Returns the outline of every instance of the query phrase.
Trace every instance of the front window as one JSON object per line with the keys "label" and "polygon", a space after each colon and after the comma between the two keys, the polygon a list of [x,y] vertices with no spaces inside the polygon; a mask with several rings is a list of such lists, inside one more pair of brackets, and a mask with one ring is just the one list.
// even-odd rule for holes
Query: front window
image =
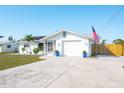
{"label": "front window", "polygon": [[38,46],[40,49],[41,50],[45,49],[44,48],[44,44],[43,43],[39,43]]}
{"label": "front window", "polygon": [[25,48],[30,46],[27,44],[24,45]]}
{"label": "front window", "polygon": [[7,48],[11,48],[11,45],[7,45]]}
{"label": "front window", "polygon": [[53,43],[52,42],[48,42],[48,52],[52,52],[53,50]]}

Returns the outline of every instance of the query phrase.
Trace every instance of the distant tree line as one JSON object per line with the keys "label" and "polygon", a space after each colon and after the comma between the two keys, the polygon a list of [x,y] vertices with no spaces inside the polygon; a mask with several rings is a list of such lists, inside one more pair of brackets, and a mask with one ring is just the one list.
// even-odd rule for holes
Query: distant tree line
{"label": "distant tree line", "polygon": [[[113,44],[124,44],[124,40],[122,39],[115,39],[114,41],[113,39]],[[101,44],[106,44],[106,41],[108,40],[104,39],[101,41]]]}
{"label": "distant tree line", "polygon": [[122,39],[117,39],[112,41],[114,42],[112,43],[117,44],[124,44],[124,40]]}

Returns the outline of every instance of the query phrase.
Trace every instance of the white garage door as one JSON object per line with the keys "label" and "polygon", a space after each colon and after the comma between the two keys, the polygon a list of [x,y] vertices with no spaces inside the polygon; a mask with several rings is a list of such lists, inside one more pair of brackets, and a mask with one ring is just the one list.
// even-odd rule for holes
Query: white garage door
{"label": "white garage door", "polygon": [[68,42],[63,42],[63,50],[64,56],[81,56],[82,54],[82,48],[83,50],[81,43],[81,41],[66,41]]}

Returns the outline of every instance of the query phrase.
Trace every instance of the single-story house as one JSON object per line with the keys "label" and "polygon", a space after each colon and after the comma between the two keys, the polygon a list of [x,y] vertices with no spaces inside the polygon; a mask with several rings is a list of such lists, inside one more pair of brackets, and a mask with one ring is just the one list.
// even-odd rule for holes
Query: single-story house
{"label": "single-story house", "polygon": [[12,41],[11,42],[7,41],[5,42],[0,42],[0,53],[3,52],[18,52],[19,51],[19,47],[17,43]]}
{"label": "single-story house", "polygon": [[54,53],[56,50],[59,51],[59,55],[62,56],[82,56],[82,52],[85,50],[87,52],[88,56],[91,54],[91,44],[93,43],[93,39],[90,36],[77,34],[77,33],[65,30],[60,30],[62,31],[59,31],[47,36],[39,37],[39,39],[32,41],[34,42],[29,42],[23,41],[19,42],[19,52],[20,54],[24,54],[24,51],[22,51],[22,48],[26,47],[25,54],[34,54],[33,51],[34,48],[41,47],[43,52],[43,55],[52,56],[54,56]]}

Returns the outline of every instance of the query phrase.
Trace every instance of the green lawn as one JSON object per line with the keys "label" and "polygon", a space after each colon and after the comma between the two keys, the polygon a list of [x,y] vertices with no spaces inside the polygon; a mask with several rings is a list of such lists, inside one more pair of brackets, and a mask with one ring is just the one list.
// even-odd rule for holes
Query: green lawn
{"label": "green lawn", "polygon": [[13,68],[14,67],[23,65],[32,63],[43,60],[44,59],[41,59],[37,56],[33,56],[19,55],[10,55],[4,54],[0,54],[0,70],[4,70],[9,68]]}

